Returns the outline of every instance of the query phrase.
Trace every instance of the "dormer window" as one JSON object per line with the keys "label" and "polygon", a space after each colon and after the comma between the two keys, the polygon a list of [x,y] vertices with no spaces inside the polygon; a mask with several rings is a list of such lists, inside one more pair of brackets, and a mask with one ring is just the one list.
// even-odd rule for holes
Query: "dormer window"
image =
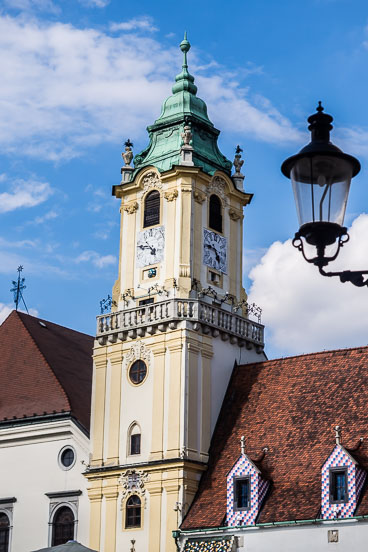
{"label": "dormer window", "polygon": [[244,510],[249,508],[250,504],[250,478],[248,477],[246,478],[234,478],[234,510]]}
{"label": "dormer window", "polygon": [[330,503],[344,503],[348,502],[347,473],[347,469],[330,469]]}
{"label": "dormer window", "polygon": [[255,524],[257,518],[269,486],[269,481],[263,478],[262,474],[258,466],[243,452],[227,475],[227,484],[226,482],[227,491],[226,524],[229,526],[245,525],[250,526]]}
{"label": "dormer window", "polygon": [[209,202],[209,227],[213,230],[222,233],[223,229],[222,228],[223,224],[222,223],[222,206],[220,198],[215,194],[211,194]]}
{"label": "dormer window", "polygon": [[366,478],[366,474],[365,470],[361,468],[351,451],[349,451],[338,442],[323,465],[321,473],[321,519],[327,519],[348,518],[354,516],[362,489]]}
{"label": "dormer window", "polygon": [[152,190],[154,191],[149,192],[146,197],[144,203],[144,221],[143,226],[144,228],[157,225],[160,223],[160,193],[156,190]]}

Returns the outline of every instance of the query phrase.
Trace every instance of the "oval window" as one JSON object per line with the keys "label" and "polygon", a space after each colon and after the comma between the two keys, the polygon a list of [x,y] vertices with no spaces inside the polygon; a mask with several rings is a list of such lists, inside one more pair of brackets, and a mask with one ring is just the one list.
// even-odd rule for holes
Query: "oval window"
{"label": "oval window", "polygon": [[147,373],[147,367],[144,361],[142,360],[136,360],[131,366],[129,372],[129,378],[131,382],[135,385],[137,385],[141,383],[145,378]]}
{"label": "oval window", "polygon": [[75,452],[73,448],[69,446],[62,448],[59,454],[59,464],[62,469],[67,470],[71,469],[74,466],[76,458]]}

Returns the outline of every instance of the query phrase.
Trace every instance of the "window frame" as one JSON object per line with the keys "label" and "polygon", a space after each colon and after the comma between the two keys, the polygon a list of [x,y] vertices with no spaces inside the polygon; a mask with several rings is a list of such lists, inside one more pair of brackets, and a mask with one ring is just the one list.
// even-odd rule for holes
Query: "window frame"
{"label": "window frame", "polygon": [[[58,463],[60,468],[65,471],[69,471],[70,470],[75,466],[77,458],[77,454],[75,449],[72,445],[68,444],[61,448],[58,454]],[[71,449],[74,454],[74,458],[72,463],[68,466],[65,466],[62,461],[62,457],[64,453],[67,449]]]}
{"label": "window frame", "polygon": [[[139,386],[143,384],[147,378],[148,374],[148,365],[143,359],[139,358],[133,361],[130,365],[128,369],[128,379],[131,385],[135,387]],[[144,376],[140,381],[136,382],[131,378],[131,371],[134,365],[139,362],[142,362],[145,366],[146,370]]]}
{"label": "window frame", "polygon": [[82,494],[82,490],[71,490],[69,491],[65,491],[53,492],[45,493],[49,500],[49,504],[48,539],[48,546],[51,546],[52,539],[53,533],[53,526],[54,518],[57,512],[61,507],[65,506],[71,509],[73,513],[74,517],[74,539],[77,540],[78,534],[78,520],[79,502],[79,498]]}
{"label": "window frame", "polygon": [[[129,451],[130,455],[135,456],[140,455],[141,453],[141,433],[131,433],[130,436],[130,449]],[[138,452],[133,452],[133,439],[135,438],[139,438],[138,441],[138,447],[135,447],[139,449]]]}
{"label": "window frame", "polygon": [[14,503],[18,500],[14,497],[10,497],[6,498],[0,498],[0,513],[6,515],[8,519],[9,523],[8,528],[8,552],[10,552],[12,548],[12,544],[13,522],[13,513]]}
{"label": "window frame", "polygon": [[[51,536],[50,543],[51,547],[54,546],[59,546],[71,540],[76,540],[76,525],[77,521],[75,512],[73,508],[68,504],[62,503],[57,506],[53,512],[51,524]],[[55,533],[56,527],[56,523],[55,519],[63,509],[68,509],[71,513],[73,517],[73,521],[69,523],[70,527],[72,525],[73,530],[72,532],[73,534],[71,539],[69,537],[67,541],[60,543],[55,543],[54,541],[56,536]]]}
{"label": "window frame", "polygon": [[[329,504],[346,504],[349,502],[348,481],[348,467],[342,466],[338,466],[329,468]],[[345,476],[345,490],[344,499],[340,500],[333,500],[334,491],[336,488],[336,481],[335,477],[338,472],[344,472]]]}
{"label": "window frame", "polygon": [[[143,514],[142,503],[142,497],[135,493],[127,497],[124,508],[125,519],[124,520],[124,529],[127,530],[133,530],[142,529],[143,527],[143,517],[142,512]],[[133,508],[137,508],[139,507],[139,526],[138,524],[134,525],[128,525],[128,508],[131,508],[133,511]],[[138,505],[134,506],[130,506],[128,503],[132,498],[137,498],[139,501],[139,506]]]}
{"label": "window frame", "polygon": [[[224,208],[223,203],[221,197],[217,194],[212,192],[208,199],[208,228],[222,235],[224,234]],[[218,229],[211,225],[211,198],[216,197],[219,203],[220,210],[221,224],[221,230]]]}
{"label": "window frame", "polygon": [[4,510],[0,510],[0,517],[3,516],[7,519],[7,525],[1,526],[0,524],[0,534],[3,530],[4,534],[4,543],[0,542],[1,547],[3,543],[5,547],[2,552],[9,552],[10,550],[11,525],[11,520],[8,512]]}
{"label": "window frame", "polygon": [[[142,225],[142,229],[151,228],[156,226],[160,226],[161,222],[161,215],[162,211],[161,196],[160,190],[156,188],[149,190],[146,194],[143,199],[143,210]],[[146,221],[146,207],[147,199],[155,193],[158,194],[158,221],[153,223],[154,224],[147,224]]]}
{"label": "window frame", "polygon": [[[236,511],[247,511],[250,509],[251,505],[251,478],[248,474],[248,476],[237,476],[233,477],[233,510]],[[239,507],[237,506],[238,498],[237,487],[237,483],[242,481],[247,481],[248,489],[247,506],[245,507]]]}

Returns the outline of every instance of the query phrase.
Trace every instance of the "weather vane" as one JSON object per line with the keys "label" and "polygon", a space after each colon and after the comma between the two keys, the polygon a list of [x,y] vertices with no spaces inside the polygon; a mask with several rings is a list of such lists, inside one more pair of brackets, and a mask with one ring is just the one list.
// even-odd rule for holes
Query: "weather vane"
{"label": "weather vane", "polygon": [[26,288],[25,282],[25,278],[21,278],[21,272],[23,271],[23,267],[24,266],[20,265],[17,270],[18,270],[18,280],[16,281],[12,281],[13,287],[10,291],[14,294],[14,301],[16,306],[16,310],[17,312],[18,308],[21,299],[23,303],[26,311],[28,314],[28,309],[25,302],[22,291]]}

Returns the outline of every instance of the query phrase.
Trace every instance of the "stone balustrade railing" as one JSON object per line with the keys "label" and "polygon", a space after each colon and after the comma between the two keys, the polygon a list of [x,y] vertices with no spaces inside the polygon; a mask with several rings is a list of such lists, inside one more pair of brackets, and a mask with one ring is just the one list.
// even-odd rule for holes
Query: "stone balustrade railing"
{"label": "stone balustrade railing", "polygon": [[217,337],[219,334],[224,341],[229,340],[235,344],[236,340],[240,346],[248,346],[255,345],[258,350],[262,350],[264,345],[264,325],[244,317],[236,313],[228,311],[216,305],[212,305],[198,299],[174,299],[165,300],[151,304],[102,315],[97,317],[97,339],[101,345],[107,341],[113,342],[118,339],[122,340],[177,328],[181,321],[190,321],[192,329]]}

